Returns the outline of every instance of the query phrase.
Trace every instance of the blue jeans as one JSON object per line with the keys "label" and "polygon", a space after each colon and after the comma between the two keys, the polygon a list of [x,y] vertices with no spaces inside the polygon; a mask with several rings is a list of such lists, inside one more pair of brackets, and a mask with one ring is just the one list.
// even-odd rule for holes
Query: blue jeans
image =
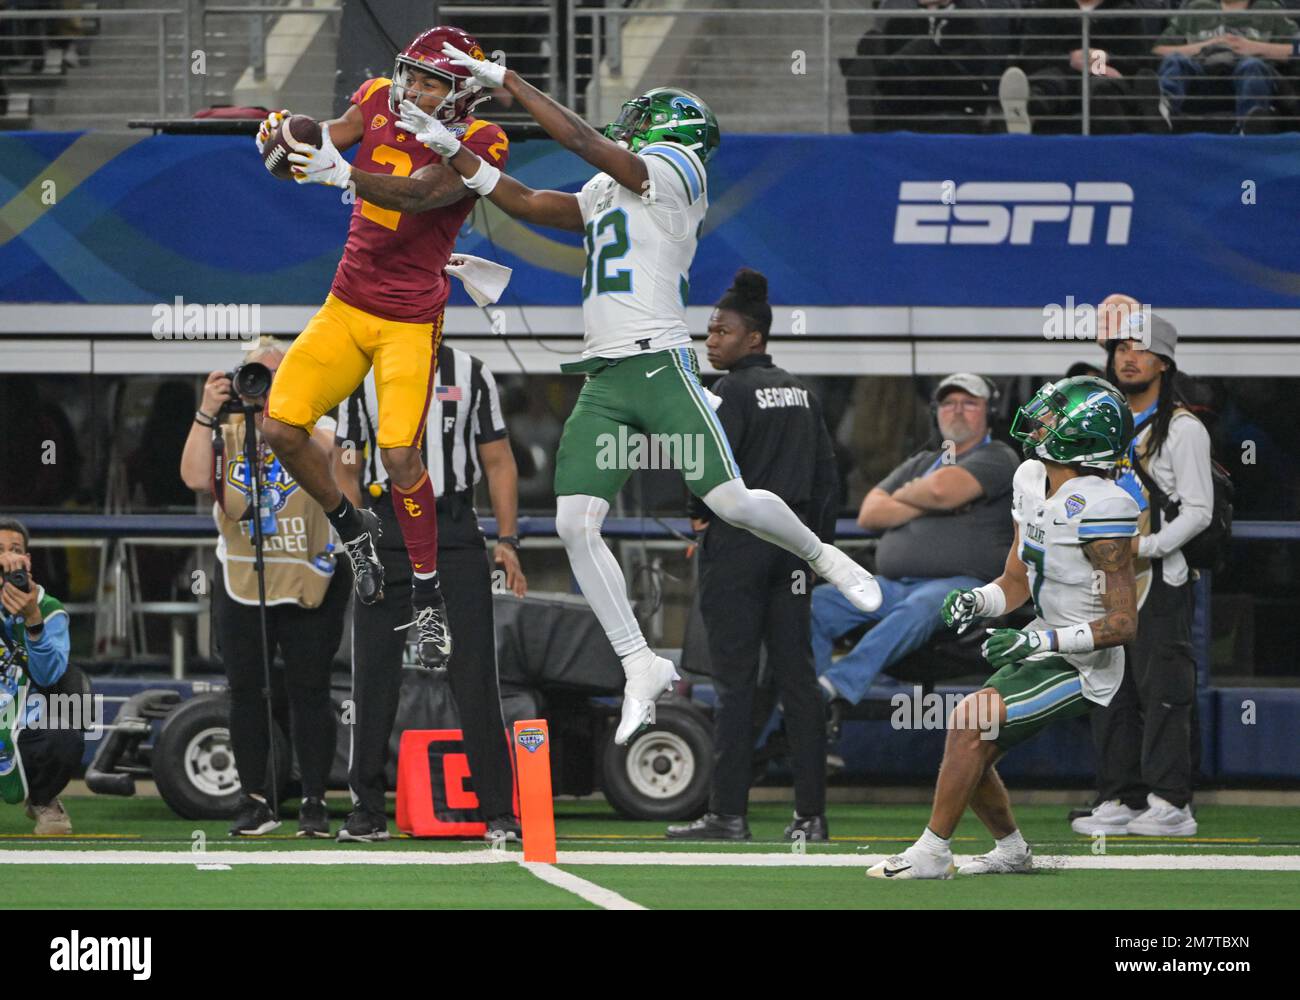
{"label": "blue jeans", "polygon": [[[1243,120],[1252,109],[1260,106],[1267,107],[1272,102],[1277,74],[1267,60],[1255,57],[1244,57],[1233,66],[1233,84],[1236,96],[1236,113],[1238,120]],[[1167,98],[1171,114],[1178,114],[1186,98],[1189,86],[1193,79],[1204,79],[1207,75],[1205,64],[1191,56],[1174,53],[1162,58],[1158,71],[1162,94]]]}
{"label": "blue jeans", "polygon": [[[875,612],[862,612],[853,607],[833,585],[825,584],[815,588],[812,597],[812,641],[816,673],[827,679],[842,697],[855,704],[864,698],[877,674],[926,644],[943,626],[940,612],[944,597],[953,589],[971,589],[987,582],[967,575],[948,578],[905,578],[898,581],[876,576],[883,595],[881,607]],[[849,654],[832,664],[831,658],[834,641],[864,623],[875,623]]]}

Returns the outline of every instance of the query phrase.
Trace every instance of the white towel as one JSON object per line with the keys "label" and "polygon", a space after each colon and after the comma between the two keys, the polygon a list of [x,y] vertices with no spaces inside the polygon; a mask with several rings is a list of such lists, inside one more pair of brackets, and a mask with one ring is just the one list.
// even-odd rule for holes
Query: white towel
{"label": "white towel", "polygon": [[453,253],[445,269],[446,273],[453,275],[461,280],[467,292],[478,306],[483,306],[497,302],[504,291],[512,274],[512,269],[485,259],[465,254]]}

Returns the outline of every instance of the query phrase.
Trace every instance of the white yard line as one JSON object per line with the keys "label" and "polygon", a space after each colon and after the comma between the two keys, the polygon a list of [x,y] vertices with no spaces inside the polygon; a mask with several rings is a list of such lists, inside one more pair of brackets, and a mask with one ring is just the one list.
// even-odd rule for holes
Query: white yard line
{"label": "white yard line", "polygon": [[530,871],[541,880],[559,888],[566,890],[595,905],[607,910],[644,910],[644,907],[629,900],[613,891],[546,863],[520,862],[521,866]]}
{"label": "white yard line", "polygon": [[[343,850],[259,851],[212,850],[203,852],[120,850],[32,850],[0,850],[0,864],[75,865],[417,865],[468,865],[486,863],[516,862],[548,881],[552,880],[538,869],[556,870],[551,866],[524,864],[519,853],[487,849],[455,852],[425,851],[378,851],[361,853]],[[626,852],[608,851],[560,851],[557,858],[560,865],[751,867],[843,867],[864,869],[888,856],[881,854],[831,854],[684,852]],[[1222,855],[1090,855],[1045,856],[1034,859],[1039,868],[1057,870],[1213,870],[1300,871],[1300,855],[1242,856]],[[969,856],[959,855],[954,860],[964,862]]]}

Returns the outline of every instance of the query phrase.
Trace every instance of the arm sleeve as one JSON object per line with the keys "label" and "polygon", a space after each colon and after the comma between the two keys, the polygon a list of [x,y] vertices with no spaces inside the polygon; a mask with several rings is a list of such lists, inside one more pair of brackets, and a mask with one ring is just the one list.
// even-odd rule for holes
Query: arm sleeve
{"label": "arm sleeve", "polygon": [[1170,452],[1179,504],[1178,516],[1162,524],[1160,531],[1143,537],[1139,544],[1139,555],[1146,558],[1162,558],[1178,550],[1210,524],[1213,510],[1213,484],[1211,468],[1211,452],[1209,436],[1203,424],[1195,418],[1183,417],[1172,422],[1165,446]]}
{"label": "arm sleeve", "polygon": [[472,389],[474,397],[473,424],[472,428],[476,443],[481,445],[507,437],[508,433],[500,403],[499,392],[494,378],[489,368],[485,365],[479,365],[474,374]]}
{"label": "arm sleeve", "polygon": [[25,633],[28,660],[27,669],[34,682],[40,687],[50,687],[62,677],[68,666],[70,647],[67,611],[60,608],[44,619],[44,627],[38,639]]}

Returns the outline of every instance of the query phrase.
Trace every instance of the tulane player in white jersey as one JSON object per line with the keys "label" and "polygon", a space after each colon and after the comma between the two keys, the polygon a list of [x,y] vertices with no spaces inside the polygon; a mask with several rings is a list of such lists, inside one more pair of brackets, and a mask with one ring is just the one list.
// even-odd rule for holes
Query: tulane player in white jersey
{"label": "tulane player in white jersey", "polygon": [[[981,651],[996,671],[981,690],[965,698],[951,717],[930,820],[922,836],[909,849],[870,868],[867,875],[883,878],[947,878],[954,874],[1002,874],[1032,870],[1032,853],[1018,829],[995,765],[1004,752],[1053,722],[1109,704],[1124,674],[1124,645],[1136,634],[1137,604],[1131,553],[1139,512],[1132,497],[1108,477],[1133,436],[1132,414],[1122,393],[1100,378],[1081,376],[1046,385],[1018,410],[1010,433],[1022,443],[1028,458],[1013,476],[1013,516],[1017,533],[1001,576],[985,587],[948,593],[940,612],[946,624],[963,630],[977,618],[997,618],[1031,600],[1037,615],[1025,629],[991,629]],[[950,845],[951,836],[968,804],[996,840],[995,848],[955,870]]]}
{"label": "tulane player in white jersey", "polygon": [[[679,88],[658,88],[624,104],[618,119],[601,133],[499,64],[472,58],[449,46],[447,57],[468,69],[483,86],[505,89],[556,140],[600,171],[577,194],[530,189],[468,151],[439,121],[404,103],[401,125],[461,174],[467,187],[518,219],[584,234],[587,262],[582,282],[585,337],[584,359],[562,368],[587,377],[560,444],[556,467],[557,531],[565,545],[575,577],[621,659],[627,679],[616,742],[622,744],[653,719],[653,702],[678,678],[672,664],[649,649],[628,601],[623,573],[600,534],[605,515],[634,466],[633,448],[667,451],[666,459],[686,472],[688,486],[719,517],[799,556],[864,612],[881,603],[880,589],[869,573],[832,545],[824,545],[774,493],[746,488],[711,399],[701,384],[685,318],[691,265],[708,202],[706,165],[721,141],[715,117],[701,99]],[[610,448],[616,441],[630,444],[628,456]]]}

